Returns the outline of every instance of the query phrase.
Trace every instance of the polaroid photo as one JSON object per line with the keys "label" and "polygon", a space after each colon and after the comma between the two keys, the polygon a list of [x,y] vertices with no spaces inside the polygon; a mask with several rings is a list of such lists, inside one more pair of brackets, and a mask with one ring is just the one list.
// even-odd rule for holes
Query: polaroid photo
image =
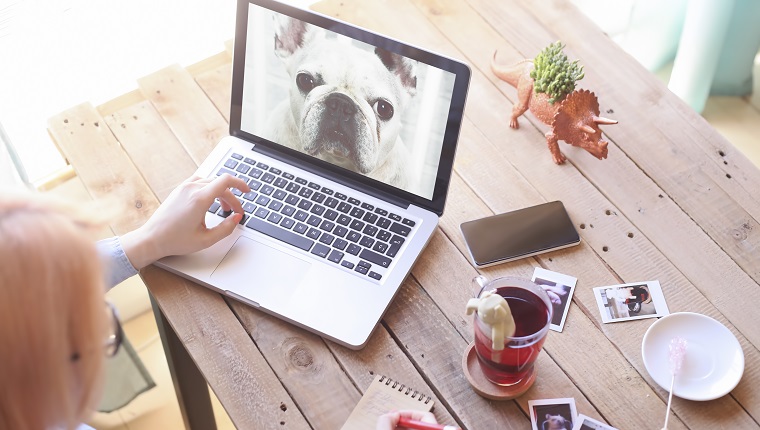
{"label": "polaroid photo", "polygon": [[532,281],[541,286],[547,291],[553,305],[553,315],[550,327],[553,331],[561,332],[563,329],[574,291],[577,282],[576,278],[556,272],[537,267],[534,271]]}
{"label": "polaroid photo", "polygon": [[532,430],[569,429],[573,429],[573,424],[577,419],[577,414],[575,402],[573,398],[561,398],[555,399],[532,400],[528,402],[530,413],[532,426]]}
{"label": "polaroid photo", "polygon": [[617,430],[617,429],[606,424],[586,416],[582,414],[579,414],[572,430]]}
{"label": "polaroid photo", "polygon": [[659,281],[649,281],[593,288],[595,298],[601,314],[603,323],[617,322],[640,319],[661,317],[669,314]]}

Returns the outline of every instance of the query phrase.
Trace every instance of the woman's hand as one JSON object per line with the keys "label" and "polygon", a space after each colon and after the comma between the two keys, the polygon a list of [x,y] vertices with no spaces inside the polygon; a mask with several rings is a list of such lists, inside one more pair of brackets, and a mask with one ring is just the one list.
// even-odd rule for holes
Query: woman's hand
{"label": "woman's hand", "polygon": [[393,411],[380,416],[377,421],[376,430],[393,430],[397,429],[398,423],[401,416],[403,416],[415,420],[435,424],[437,424],[435,417],[431,412],[418,411],[414,410],[403,410],[401,411]]}
{"label": "woman's hand", "polygon": [[[134,267],[138,270],[165,256],[189,254],[207,248],[230,234],[243,217],[243,209],[240,202],[230,189],[235,188],[245,193],[251,191],[244,180],[225,174],[215,178],[202,178],[195,176],[190,178],[175,188],[157,210],[143,226],[122,236],[120,240],[125,253]],[[205,214],[217,198],[223,210],[235,212],[214,227],[208,228],[205,223]]]}

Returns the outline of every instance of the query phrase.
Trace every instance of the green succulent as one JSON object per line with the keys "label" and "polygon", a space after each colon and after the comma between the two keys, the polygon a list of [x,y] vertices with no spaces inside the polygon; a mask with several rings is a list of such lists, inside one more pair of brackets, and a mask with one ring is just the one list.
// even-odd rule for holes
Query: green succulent
{"label": "green succulent", "polygon": [[537,93],[542,92],[550,96],[549,102],[553,104],[554,102],[562,100],[566,95],[574,91],[576,82],[584,77],[583,66],[579,65],[577,60],[570,63],[563,51],[564,45],[559,41],[548,46],[533,59],[534,67],[529,76],[534,79],[534,89]]}

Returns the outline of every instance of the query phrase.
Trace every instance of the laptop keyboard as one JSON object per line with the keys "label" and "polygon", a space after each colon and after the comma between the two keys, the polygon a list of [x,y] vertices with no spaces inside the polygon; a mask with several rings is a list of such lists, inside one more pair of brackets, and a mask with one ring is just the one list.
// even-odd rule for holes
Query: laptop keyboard
{"label": "laptop keyboard", "polygon": [[[379,281],[415,227],[414,221],[387,210],[335,191],[330,188],[236,153],[233,153],[215,175],[229,174],[247,181],[251,190],[248,194],[236,189],[232,190],[243,206],[244,215],[239,224],[327,260],[346,269]],[[222,210],[219,202],[215,202],[208,211],[223,217],[229,216],[231,212]]]}

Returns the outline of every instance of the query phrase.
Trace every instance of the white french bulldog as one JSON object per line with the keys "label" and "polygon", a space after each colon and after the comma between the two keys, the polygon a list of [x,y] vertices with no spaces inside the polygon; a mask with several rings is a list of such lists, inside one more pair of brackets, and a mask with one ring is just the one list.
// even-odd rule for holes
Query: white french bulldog
{"label": "white french bulldog", "polygon": [[372,52],[327,35],[323,29],[280,15],[275,17],[275,52],[283,61],[290,77],[289,98],[278,105],[269,117],[267,135],[275,142],[400,188],[408,186],[406,162],[410,154],[399,136],[402,113],[416,92],[416,62],[391,52],[377,48]]}

